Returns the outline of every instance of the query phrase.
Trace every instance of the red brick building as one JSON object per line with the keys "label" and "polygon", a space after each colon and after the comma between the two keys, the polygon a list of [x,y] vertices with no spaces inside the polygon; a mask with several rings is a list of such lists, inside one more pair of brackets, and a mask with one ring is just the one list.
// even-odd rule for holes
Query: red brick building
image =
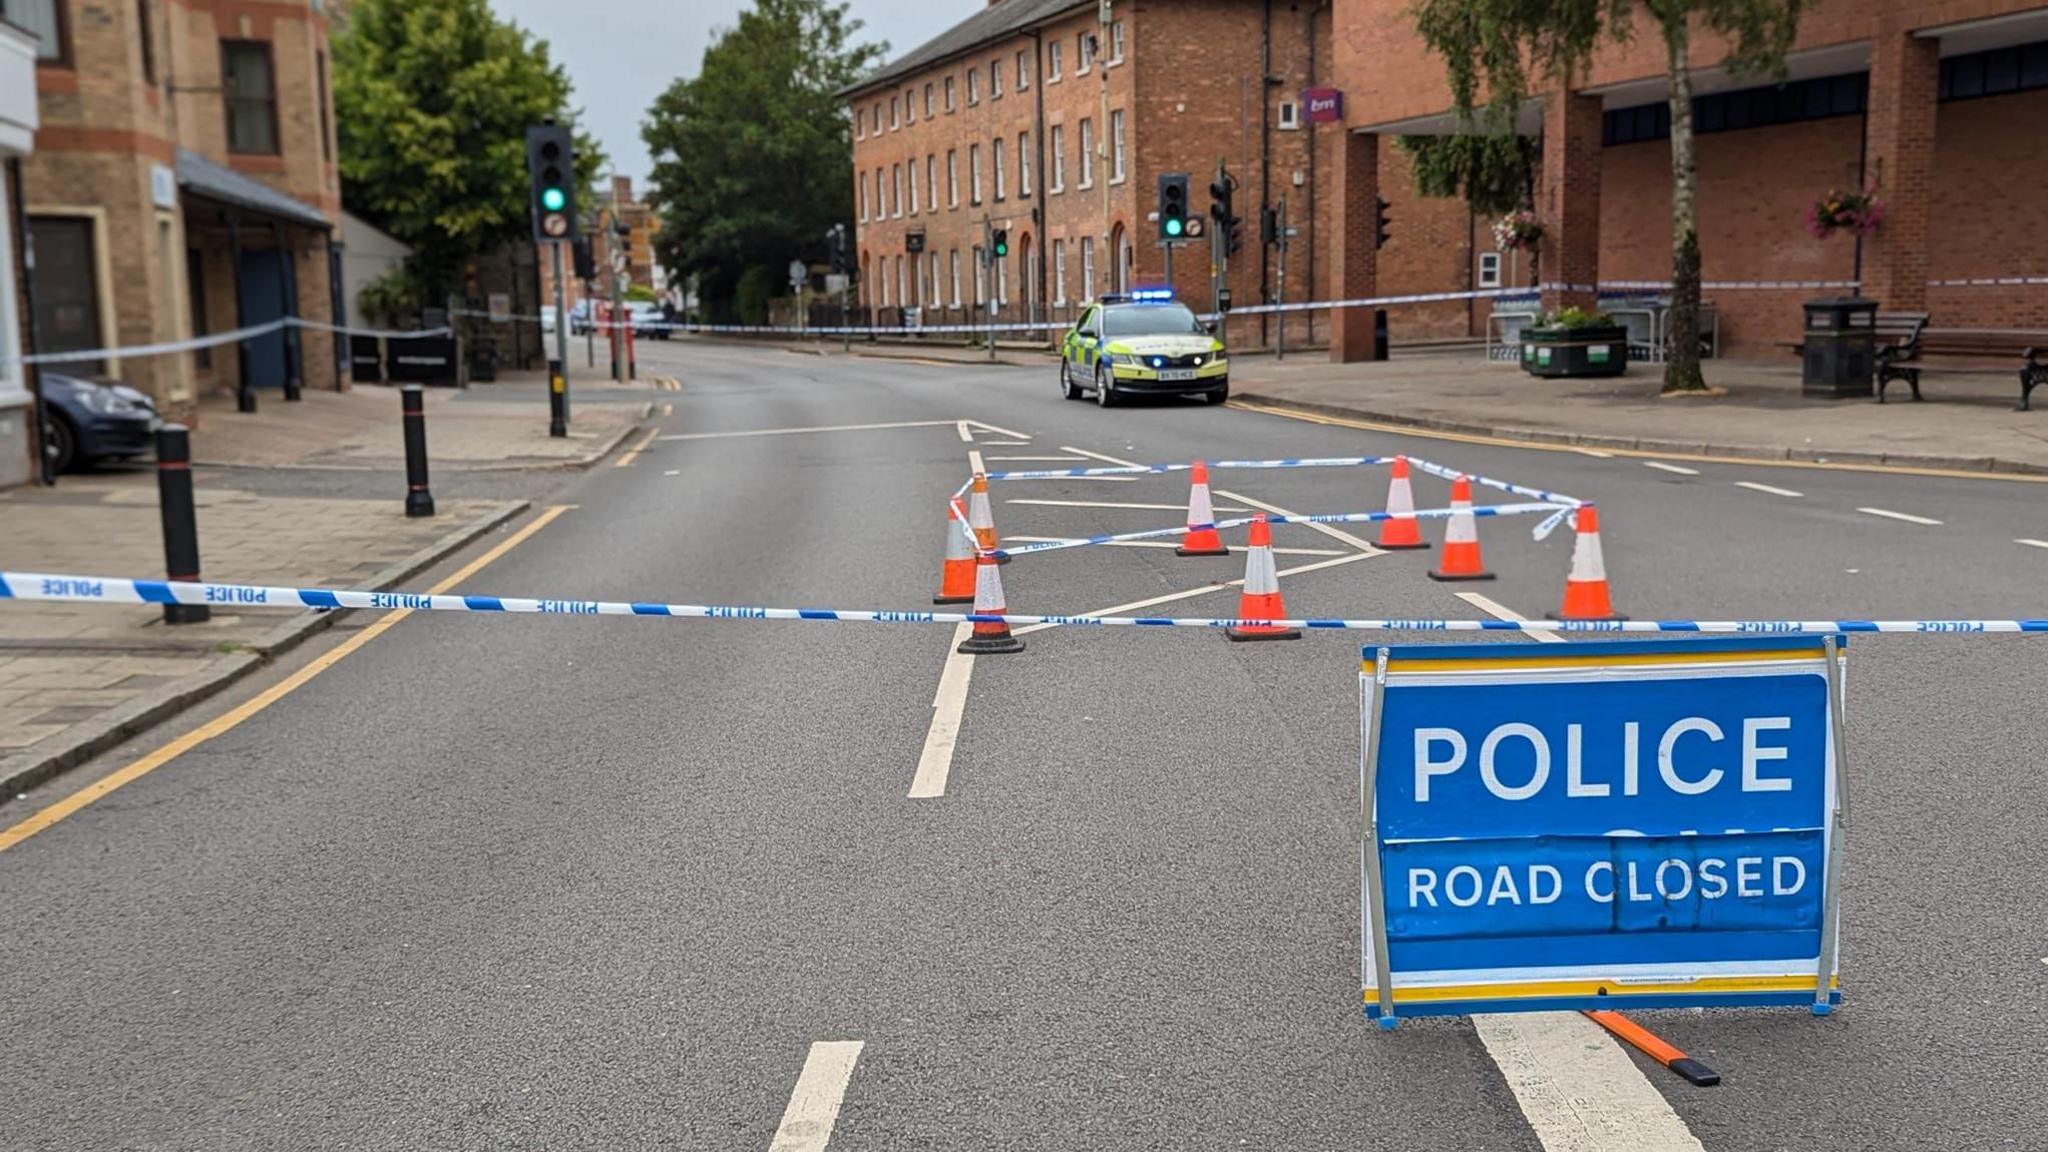
{"label": "red brick building", "polygon": [[[1722,67],[1726,45],[1697,31],[1691,60],[1698,142],[1700,238],[1707,281],[1855,280],[1887,310],[1929,311],[1941,327],[2048,325],[2047,200],[2038,193],[2048,120],[2048,5],[2010,0],[1818,0],[1802,22],[1784,84],[1734,80]],[[1415,201],[1393,138],[1452,130],[1443,64],[1420,44],[1405,0],[1334,0],[1334,85],[1343,91],[1345,133],[1332,162],[1339,224],[1331,246],[1334,294],[1355,297],[1452,288],[1504,270],[1479,264],[1493,250],[1484,220],[1471,230],[1462,205]],[[1543,172],[1535,209],[1546,225],[1541,280],[1561,285],[1667,280],[1670,274],[1670,181],[1665,69],[1661,44],[1643,27],[1632,46],[1603,48],[1581,86],[1539,95],[1522,110],[1521,130],[1542,136]],[[1763,356],[1801,327],[1799,304],[1813,289],[1711,289],[1725,353]],[[1803,229],[1805,209],[1829,189],[1874,186],[1886,203],[1886,218],[1874,236],[1815,239]],[[1468,332],[1485,310],[1434,304],[1397,310],[1390,321],[1396,337]],[[1370,351],[1370,313],[1352,310],[1338,319],[1332,357],[1355,360]],[[1371,222],[1379,194],[1394,202],[1395,238],[1375,253]],[[2000,276],[2035,276],[2032,285],[1966,286],[1951,281]],[[1550,290],[1545,305],[1588,301]]]}
{"label": "red brick building", "polygon": [[[1191,212],[1205,215],[1219,160],[1239,182],[1232,207],[1243,222],[1243,245],[1220,276],[1238,305],[1257,303],[1280,288],[1277,255],[1259,243],[1260,210],[1285,198],[1290,223],[1300,230],[1288,256],[1287,295],[1297,300],[1327,293],[1331,182],[1326,171],[1341,128],[1305,126],[1300,92],[1327,79],[1332,57],[1329,4],[1280,0],[995,0],[989,6],[846,91],[854,123],[856,247],[860,301],[881,324],[904,322],[906,308],[927,324],[983,321],[992,297],[1003,321],[1067,319],[1097,293],[1167,277],[1155,216],[1158,175],[1178,171],[1191,175]],[[1177,250],[1173,281],[1184,297],[1206,308],[1211,298],[1210,244],[1204,239]],[[985,269],[979,258],[985,223],[1008,231],[1009,255]],[[1251,320],[1232,324],[1232,340],[1258,343],[1267,326]],[[1308,319],[1296,317],[1288,339],[1306,338]]]}

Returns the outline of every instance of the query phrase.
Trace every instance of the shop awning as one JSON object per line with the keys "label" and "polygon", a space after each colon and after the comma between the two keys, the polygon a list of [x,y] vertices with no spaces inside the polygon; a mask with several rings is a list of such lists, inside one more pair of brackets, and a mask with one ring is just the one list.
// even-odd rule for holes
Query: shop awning
{"label": "shop awning", "polygon": [[244,209],[296,225],[331,231],[335,225],[314,207],[273,189],[259,181],[217,164],[188,149],[179,148],[176,159],[176,176],[181,189],[187,194],[225,205]]}

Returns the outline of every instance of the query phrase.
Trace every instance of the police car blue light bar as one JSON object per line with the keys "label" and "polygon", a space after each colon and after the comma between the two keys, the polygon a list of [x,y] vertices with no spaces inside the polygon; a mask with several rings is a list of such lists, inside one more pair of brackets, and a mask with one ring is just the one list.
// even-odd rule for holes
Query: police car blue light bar
{"label": "police car blue light bar", "polygon": [[1133,289],[1128,295],[1131,302],[1138,303],[1162,303],[1171,302],[1176,298],[1173,289],[1164,287],[1142,288]]}

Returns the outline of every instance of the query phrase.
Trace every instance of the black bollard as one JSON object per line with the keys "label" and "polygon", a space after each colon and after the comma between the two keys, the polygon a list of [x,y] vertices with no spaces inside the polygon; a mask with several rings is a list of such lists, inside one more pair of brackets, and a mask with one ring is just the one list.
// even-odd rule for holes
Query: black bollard
{"label": "black bollard", "polygon": [[[201,577],[188,429],[183,424],[165,424],[157,431],[157,459],[160,507],[167,576],[170,581],[197,582]],[[204,604],[167,603],[162,607],[165,624],[199,623],[210,619],[210,607]]]}
{"label": "black bollard", "polygon": [[1374,315],[1374,327],[1372,360],[1377,361],[1386,361],[1389,357],[1389,340],[1387,314],[1386,309],[1376,309]]}
{"label": "black bollard", "polygon": [[406,468],[408,489],[405,504],[407,518],[432,517],[435,513],[435,505],[430,491],[425,423],[423,407],[424,387],[417,384],[408,384],[401,387]]}
{"label": "black bollard", "polygon": [[550,385],[550,436],[557,438],[567,437],[568,411],[568,399],[561,361],[551,358],[548,362],[548,373]]}

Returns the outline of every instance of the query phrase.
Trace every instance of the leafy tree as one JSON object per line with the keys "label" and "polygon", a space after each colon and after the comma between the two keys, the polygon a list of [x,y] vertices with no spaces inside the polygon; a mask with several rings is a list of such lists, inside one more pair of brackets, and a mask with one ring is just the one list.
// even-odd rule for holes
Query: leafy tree
{"label": "leafy tree", "polygon": [[841,90],[881,63],[886,45],[852,43],[862,26],[839,0],[757,0],[706,50],[697,76],[677,80],[652,104],[642,134],[655,160],[649,198],[663,219],[657,242],[664,265],[677,275],[699,274],[706,311],[729,316],[734,295],[751,268],[779,269],[792,259],[822,259],[827,229],[852,218],[851,130]]}
{"label": "leafy tree", "polygon": [[[486,0],[360,0],[347,8],[345,32],[334,42],[335,94],[344,202],[363,217],[415,249],[408,272],[425,299],[436,300],[462,284],[465,261],[503,241],[529,234],[530,214],[524,138],[527,127],[547,117],[574,124],[570,83],[562,67],[550,61],[546,43],[493,15]],[[604,157],[593,140],[578,132],[575,157],[585,202]]]}
{"label": "leafy tree", "polygon": [[1431,197],[1464,197],[1475,214],[1497,216],[1533,203],[1535,182],[1540,168],[1540,147],[1535,140],[1515,134],[1465,133],[1442,136],[1408,136],[1399,138],[1399,146],[1408,156],[1417,193]]}
{"label": "leafy tree", "polygon": [[[1512,132],[1514,115],[1528,91],[1530,69],[1546,73],[1566,89],[1587,69],[1592,53],[1603,40],[1629,41],[1637,0],[1419,0],[1415,12],[1420,35],[1446,60],[1452,96],[1460,115],[1472,122],[1482,88],[1486,92],[1485,125],[1498,135]],[[1694,22],[1726,39],[1731,46],[1726,65],[1736,76],[1780,72],[1807,0],[1639,0],[1663,43],[1669,84],[1674,289],[1664,391],[1703,390],[1698,349],[1700,262],[1696,211],[1697,181],[1692,122],[1692,90],[1687,64]]]}

